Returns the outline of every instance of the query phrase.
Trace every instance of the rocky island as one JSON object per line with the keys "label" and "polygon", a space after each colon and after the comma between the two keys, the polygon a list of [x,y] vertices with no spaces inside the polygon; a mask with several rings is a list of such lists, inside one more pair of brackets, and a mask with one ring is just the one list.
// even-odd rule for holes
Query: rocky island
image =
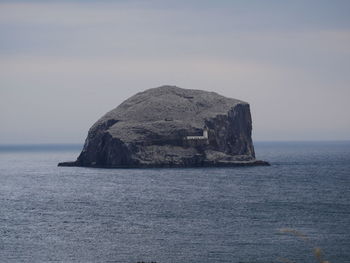
{"label": "rocky island", "polygon": [[249,104],[242,101],[222,96],[216,93],[199,90],[185,89],[174,86],[162,86],[138,93],[126,100],[117,107],[100,118],[90,129],[82,151],[76,161],[59,163],[59,166],[103,167],[108,168],[179,167],[226,166],[270,165],[267,162],[256,160],[253,143],[251,138],[252,124]]}

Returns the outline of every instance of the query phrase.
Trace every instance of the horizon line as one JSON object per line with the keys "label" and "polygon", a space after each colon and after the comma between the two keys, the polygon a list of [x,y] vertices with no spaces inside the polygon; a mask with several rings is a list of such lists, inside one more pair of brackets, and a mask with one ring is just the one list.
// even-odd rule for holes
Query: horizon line
{"label": "horizon line", "polygon": [[[40,143],[0,143],[0,147],[15,146],[60,146],[58,145],[65,146],[74,146],[72,145],[79,146],[83,146],[84,144],[85,143],[71,142],[61,142],[63,143],[57,142],[50,142],[46,143],[46,142],[42,143],[38,142]],[[350,142],[350,139],[328,139],[324,140],[253,140],[253,143],[276,143],[280,142],[289,143],[293,143],[314,142],[314,143],[321,142]]]}

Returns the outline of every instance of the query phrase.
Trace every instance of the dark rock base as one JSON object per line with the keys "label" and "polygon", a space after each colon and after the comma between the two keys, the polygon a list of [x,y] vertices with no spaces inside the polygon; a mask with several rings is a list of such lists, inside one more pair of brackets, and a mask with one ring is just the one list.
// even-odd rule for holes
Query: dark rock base
{"label": "dark rock base", "polygon": [[261,166],[270,166],[270,163],[260,160],[255,160],[253,161],[231,162],[209,163],[204,163],[187,165],[171,164],[146,164],[130,165],[112,166],[90,165],[82,165],[77,162],[62,162],[57,165],[60,167],[78,167],[101,168],[118,169],[133,168],[141,168],[139,169],[148,168],[186,168],[217,167],[238,167]]}

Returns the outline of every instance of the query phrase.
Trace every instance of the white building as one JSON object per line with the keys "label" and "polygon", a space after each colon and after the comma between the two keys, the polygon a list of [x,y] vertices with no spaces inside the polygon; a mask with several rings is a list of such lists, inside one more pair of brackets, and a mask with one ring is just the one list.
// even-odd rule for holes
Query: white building
{"label": "white building", "polygon": [[186,136],[185,138],[188,140],[208,140],[208,129],[206,126],[203,130],[203,135],[201,136]]}

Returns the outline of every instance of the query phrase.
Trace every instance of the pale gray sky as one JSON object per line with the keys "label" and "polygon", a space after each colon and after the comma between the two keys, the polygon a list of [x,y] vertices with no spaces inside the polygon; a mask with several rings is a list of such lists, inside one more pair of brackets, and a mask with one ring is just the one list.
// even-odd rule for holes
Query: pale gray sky
{"label": "pale gray sky", "polygon": [[136,92],[166,84],[176,85],[183,88],[203,89],[250,102],[253,120],[253,136],[255,140],[350,140],[350,26],[350,1],[297,0],[283,1],[160,1],[147,0],[141,1],[0,1],[0,143],[83,143],[89,128],[98,118]]}

